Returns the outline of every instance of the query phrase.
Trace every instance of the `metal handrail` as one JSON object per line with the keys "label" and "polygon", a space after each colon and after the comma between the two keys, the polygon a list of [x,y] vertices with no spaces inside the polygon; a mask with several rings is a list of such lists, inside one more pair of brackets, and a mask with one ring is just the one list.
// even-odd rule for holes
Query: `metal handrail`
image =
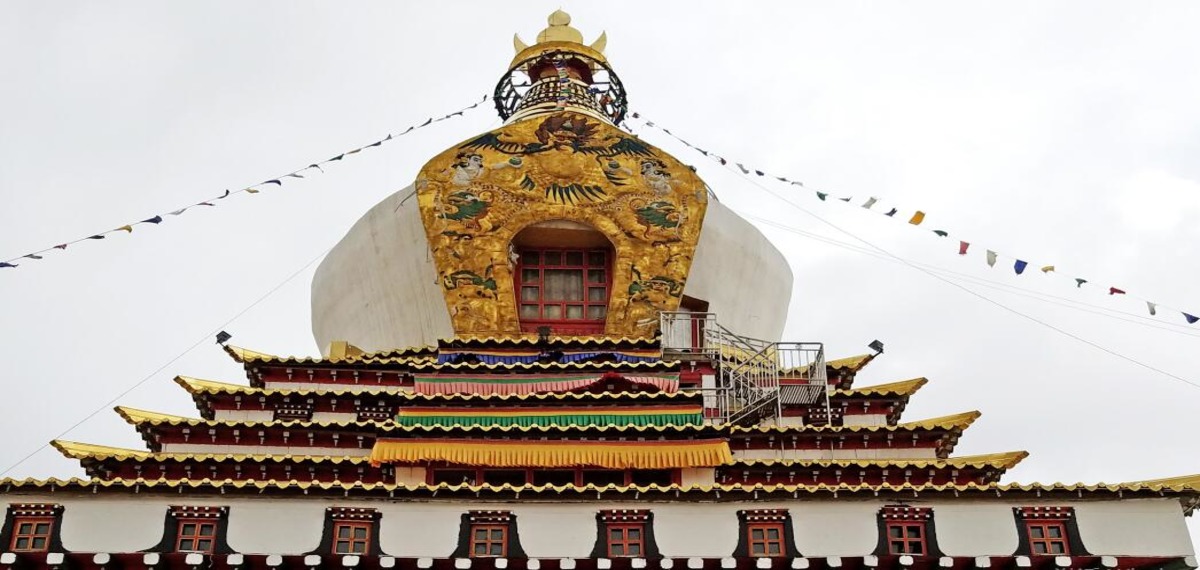
{"label": "metal handrail", "polygon": [[[756,422],[764,418],[777,420],[781,415],[781,377],[804,381],[799,384],[788,384],[789,399],[810,405],[824,397],[828,415],[828,392],[823,345],[815,342],[770,342],[735,334],[719,323],[714,313],[662,312],[660,318],[663,353],[683,354],[687,353],[708,359],[717,371],[717,385],[712,389],[718,420],[731,423]],[[685,338],[678,338],[682,324],[685,328]]]}

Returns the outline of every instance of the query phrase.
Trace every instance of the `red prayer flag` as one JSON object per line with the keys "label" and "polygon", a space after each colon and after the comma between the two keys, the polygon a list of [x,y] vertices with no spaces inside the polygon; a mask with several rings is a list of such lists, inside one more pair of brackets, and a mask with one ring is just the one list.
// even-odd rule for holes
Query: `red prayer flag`
{"label": "red prayer flag", "polygon": [[1122,294],[1126,294],[1127,293],[1123,290],[1119,289],[1115,287],[1110,287],[1109,292],[1110,295]]}
{"label": "red prayer flag", "polygon": [[959,253],[960,255],[964,255],[966,254],[970,244],[969,243],[964,241],[960,241]]}

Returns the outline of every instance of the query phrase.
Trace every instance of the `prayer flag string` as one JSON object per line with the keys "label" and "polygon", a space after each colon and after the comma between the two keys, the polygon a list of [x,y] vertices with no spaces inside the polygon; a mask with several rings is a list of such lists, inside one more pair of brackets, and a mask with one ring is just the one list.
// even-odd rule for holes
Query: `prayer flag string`
{"label": "prayer flag string", "polygon": [[[780,183],[812,190],[819,202],[828,203],[832,193],[807,187],[803,182],[774,174],[755,168],[753,164],[724,157],[708,149],[698,146],[645,118],[638,112],[631,112],[629,118],[641,121],[643,126],[656,129],[709,159],[727,167],[732,163],[743,176],[755,176],[776,181]],[[1026,260],[1006,255],[992,249],[984,249],[986,262],[989,267],[995,267],[999,257],[1013,259],[1013,270],[1016,275],[1023,275],[1029,264]],[[863,202],[859,203],[860,207],[893,219],[905,220],[904,216],[896,218],[901,209],[893,207],[872,208],[882,200],[875,196],[868,196]],[[1160,308],[1167,308],[1166,306],[1128,293],[1124,288],[1109,286],[1108,296],[1120,296],[1133,298],[1144,302],[1150,315],[1157,316]],[[927,213],[922,210],[916,210],[907,220],[907,225],[920,226],[926,221]],[[1184,317],[1187,324],[1195,324],[1200,321],[1200,316],[1178,309],[1171,309]],[[957,253],[962,256],[967,256],[972,242],[959,239]],[[1059,275],[1054,264],[1040,266],[1041,273],[1047,275]],[[1077,289],[1082,289],[1084,285],[1089,283],[1089,279],[1063,276],[1071,280]],[[950,236],[950,232],[940,229],[927,230],[939,237],[945,238]],[[836,196],[838,201],[848,204],[855,201],[853,196]]]}
{"label": "prayer flag string", "polygon": [[70,246],[88,240],[105,240],[110,234],[121,232],[132,235],[137,226],[145,224],[159,225],[165,221],[164,216],[180,216],[195,208],[204,207],[214,207],[221,201],[238,194],[256,194],[271,186],[282,187],[285,182],[310,176],[312,171],[324,173],[323,166],[371,148],[379,147],[388,142],[435,123],[462,116],[465,112],[477,108],[489,99],[486,94],[482,99],[471,105],[439,117],[430,117],[422,123],[412,125],[400,132],[388,134],[383,138],[368,144],[346,151],[327,159],[311,163],[307,166],[236,190],[225,189],[221,194],[171,211],[135,222],[125,224],[106,231],[62,243],[0,262],[0,268],[16,269],[26,260],[44,260],[44,254],[56,251],[65,251]]}

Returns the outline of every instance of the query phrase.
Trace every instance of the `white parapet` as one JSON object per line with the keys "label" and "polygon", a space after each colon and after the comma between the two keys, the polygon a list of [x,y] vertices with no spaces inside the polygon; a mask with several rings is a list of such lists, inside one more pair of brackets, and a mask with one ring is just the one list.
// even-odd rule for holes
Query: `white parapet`
{"label": "white parapet", "polygon": [[51,552],[46,555],[46,564],[50,566],[56,566],[60,565],[64,563],[65,557],[64,553],[58,552]]}
{"label": "white parapet", "polygon": [[274,568],[281,566],[283,562],[282,556],[278,554],[273,554],[267,556],[265,560],[266,566]]}
{"label": "white parapet", "polygon": [[108,553],[102,552],[100,553],[95,553],[93,556],[93,564],[100,566],[106,565],[111,562],[111,555]]}
{"label": "white parapet", "polygon": [[471,559],[467,558],[456,558],[454,561],[454,567],[459,570],[465,570],[470,568],[472,563]]}
{"label": "white parapet", "polygon": [[991,558],[987,556],[979,556],[975,558],[975,566],[978,568],[991,568]]}
{"label": "white parapet", "polygon": [[322,563],[321,556],[315,554],[311,554],[304,557],[304,565],[313,568],[319,568]]}
{"label": "white parapet", "polygon": [[360,561],[360,557],[356,555],[344,555],[341,559],[341,563],[343,567],[351,568],[359,565]]}
{"label": "white parapet", "polygon": [[148,567],[152,567],[160,563],[161,558],[158,553],[146,553],[143,557],[143,564]]}
{"label": "white parapet", "polygon": [[184,563],[189,566],[199,566],[204,564],[206,556],[200,553],[190,553],[185,556]]}

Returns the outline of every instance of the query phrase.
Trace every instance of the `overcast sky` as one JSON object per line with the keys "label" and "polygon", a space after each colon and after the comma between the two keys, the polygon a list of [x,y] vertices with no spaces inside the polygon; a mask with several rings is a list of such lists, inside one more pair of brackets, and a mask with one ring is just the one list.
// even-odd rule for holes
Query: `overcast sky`
{"label": "overcast sky", "polygon": [[[651,129],[635,131],[698,169],[722,201],[750,218],[785,252],[796,278],[786,338],[824,341],[831,357],[861,354],[872,339],[884,341],[887,351],[858,378],[863,385],[924,376],[932,381],[909,402],[906,420],[980,409],[984,416],[961,438],[957,455],[1025,449],[1033,454],[1007,480],[1113,482],[1200,473],[1196,412],[1200,388],[1132,364],[990,304],[910,266],[777,228],[781,226],[863,246],[854,235],[909,261],[955,272],[940,274],[1008,308],[1200,385],[1200,324],[1189,327],[1171,310],[1150,321],[1141,301],[1107,296],[1109,285],[1200,315],[1200,66],[1200,4],[1192,2],[690,2],[562,2],[588,40],[607,29],[609,59],[628,87],[632,108],[703,147],[839,194],[929,214],[923,228],[949,230],[947,239],[841,202],[820,203],[810,192],[764,184],[846,232],[839,232]],[[0,260],[130,223],[307,165],[472,103],[492,89],[511,59],[513,31],[531,43],[558,2],[285,2],[6,2],[0,15],[0,158]],[[207,336],[277,286],[278,290],[228,325],[234,344],[276,354],[316,355],[309,324],[308,290],[314,265],[286,280],[335,243],[367,208],[411,182],[424,161],[450,145],[500,124],[489,105],[345,160],[319,175],[94,242],[0,271],[4,396],[0,469],[9,466],[203,339],[202,343],[119,401],[126,405],[195,416],[190,398],[170,380],[177,374],[240,382],[245,377]],[[64,438],[129,447],[142,445],[136,433],[107,408]],[[46,448],[8,475],[70,477],[83,471]],[[981,253],[988,248],[1022,256],[1033,268],[1054,263],[1064,275],[1014,274],[1008,257],[989,270]],[[957,256],[958,238],[972,242],[971,256]],[[1076,291],[1068,275],[1091,280]]]}

